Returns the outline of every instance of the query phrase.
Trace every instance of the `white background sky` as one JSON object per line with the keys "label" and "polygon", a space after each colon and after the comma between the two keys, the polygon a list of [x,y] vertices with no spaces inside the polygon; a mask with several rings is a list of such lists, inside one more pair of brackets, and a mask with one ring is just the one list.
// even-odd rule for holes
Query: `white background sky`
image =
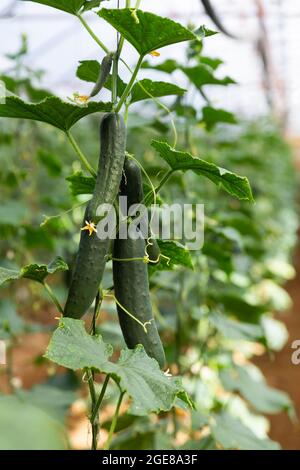
{"label": "white background sky", "polygon": [[[44,85],[51,88],[55,93],[64,96],[74,91],[85,92],[85,85],[74,76],[79,60],[95,58],[101,60],[102,54],[98,47],[91,39],[75,17],[39,4],[19,0],[11,18],[0,19],[0,69],[3,73],[10,65],[8,60],[4,58],[5,53],[15,51],[19,44],[21,34],[25,32],[29,37],[30,54],[28,58],[28,65],[46,70]],[[220,68],[219,76],[230,75],[239,82],[239,86],[233,86],[226,88],[208,87],[207,91],[215,105],[250,115],[262,113],[267,109],[263,92],[261,66],[253,45],[253,38],[257,38],[258,26],[255,10],[254,0],[211,0],[228,28],[246,39],[235,41],[227,38],[222,34],[207,39],[205,43],[205,54],[224,59],[226,64]],[[298,51],[300,28],[300,0],[263,0],[268,16],[268,29],[272,51],[274,75],[278,83],[283,82],[286,89],[288,110],[290,114],[290,132],[300,134],[300,89],[299,85],[300,55]],[[142,8],[164,16],[170,17],[185,24],[191,22],[197,26],[205,24],[212,29],[216,29],[205,15],[199,0],[142,0]],[[114,39],[110,26],[93,13],[86,13],[86,19],[107,46],[113,49]],[[184,45],[180,44],[161,49],[161,58],[149,60],[158,62],[173,56],[179,60],[184,58]],[[124,51],[128,56],[133,65],[137,55],[130,45]],[[10,4],[13,0],[0,0],[0,14]],[[179,84],[185,85],[184,77],[179,74],[175,77]],[[102,2],[107,7],[114,5],[116,1]]]}

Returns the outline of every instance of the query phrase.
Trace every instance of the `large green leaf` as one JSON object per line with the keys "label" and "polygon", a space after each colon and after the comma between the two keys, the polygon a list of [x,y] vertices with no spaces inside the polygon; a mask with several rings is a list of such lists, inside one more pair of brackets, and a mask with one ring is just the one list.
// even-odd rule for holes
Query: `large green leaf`
{"label": "large green leaf", "polygon": [[159,263],[155,265],[151,264],[149,265],[150,273],[152,274],[157,271],[164,271],[173,270],[175,266],[183,266],[189,269],[193,269],[193,264],[191,254],[189,250],[184,246],[178,242],[171,240],[159,240],[158,238],[157,242],[159,246],[162,256]]}
{"label": "large green leaf", "polygon": [[214,313],[209,316],[209,320],[218,331],[226,338],[238,340],[261,342],[265,340],[263,330],[261,326],[248,323],[240,322],[231,319],[219,313]]}
{"label": "large green leaf", "polygon": [[[175,59],[166,59],[165,61],[158,64],[147,61],[143,61],[142,68],[152,69],[170,74],[177,70],[182,69],[182,65],[178,63]],[[199,59],[200,62],[211,69],[211,73],[219,67],[223,62],[221,59],[201,56]]]}
{"label": "large green leaf", "polygon": [[153,51],[172,44],[190,40],[196,39],[195,34],[181,25],[169,19],[158,16],[152,13],[146,12],[139,10],[134,13],[132,9],[100,9],[99,16],[107,21],[124,36],[126,40],[132,44],[142,57]]}
{"label": "large green leaf", "polygon": [[111,374],[118,383],[122,390],[128,393],[132,400],[131,413],[138,415],[146,415],[152,412],[167,411],[173,406],[177,395],[183,390],[179,381],[165,375],[160,369],[158,363],[147,355],[141,345],[132,350],[124,349],[117,363],[113,363],[109,359],[113,351],[111,346],[103,342],[101,336],[88,336],[82,321],[68,318],[63,318],[52,337],[45,356],[54,362],[65,367],[75,370],[87,368],[92,368],[107,374]]}
{"label": "large green leaf", "polygon": [[35,330],[34,325],[25,322],[22,317],[17,314],[15,305],[7,299],[2,299],[4,300],[0,300],[0,339],[6,339],[11,338],[12,335],[16,336],[27,332],[31,332]]}
{"label": "large green leaf", "polygon": [[60,421],[64,421],[67,412],[71,405],[76,399],[76,393],[73,391],[60,389],[60,388],[46,384],[42,384],[35,386],[29,390],[19,390],[18,395],[26,404],[30,404],[36,407],[41,409],[46,412],[51,416],[56,419]]}
{"label": "large green leaf", "polygon": [[93,336],[88,335],[85,330],[84,323],[79,320],[75,320],[68,318],[62,318],[58,327],[54,333],[45,355],[48,359],[58,364],[73,370],[88,368],[93,368],[104,372],[108,364],[108,358],[112,355],[113,351],[111,346],[103,342],[102,337],[97,335]]}
{"label": "large green leaf", "polygon": [[221,79],[215,77],[212,69],[204,64],[200,64],[194,67],[181,67],[181,69],[190,80],[197,88],[201,88],[205,85],[218,85],[225,86],[237,83],[233,79],[227,76]]}
{"label": "large green leaf", "polygon": [[122,350],[119,361],[111,366],[110,370],[116,377],[123,391],[126,391],[132,399],[132,404],[130,410],[132,414],[139,415],[146,415],[151,412],[169,411],[174,404],[177,395],[182,389],[178,382],[172,378],[165,375],[160,369],[158,363],[147,355],[143,347],[140,345],[133,350]]}
{"label": "large green leaf", "polygon": [[202,117],[201,122],[203,122],[208,130],[209,130],[213,129],[216,125],[220,123],[233,124],[237,124],[237,120],[234,114],[225,110],[221,109],[214,108],[209,106],[207,106],[202,109]]}
{"label": "large green leaf", "polygon": [[186,91],[185,89],[181,88],[174,84],[165,82],[157,81],[153,81],[149,79],[144,79],[137,82],[134,86],[131,93],[131,103],[153,98],[151,97],[160,97],[174,95],[182,96]]}
{"label": "large green leaf", "polygon": [[224,387],[229,391],[240,393],[258,412],[269,414],[275,414],[284,411],[292,411],[293,407],[291,400],[287,394],[279,390],[270,387],[263,381],[252,378],[248,372],[240,367],[236,367],[232,369],[225,369],[219,374]]}
{"label": "large green leaf", "polygon": [[38,282],[42,283],[49,274],[54,274],[57,272],[64,271],[68,270],[68,266],[61,257],[56,257],[51,263],[47,265],[43,264],[31,264],[25,266],[19,270],[14,270],[0,267],[0,286],[9,281],[25,278]]}
{"label": "large green leaf", "polygon": [[157,70],[165,73],[170,74],[181,67],[179,63],[176,60],[172,59],[167,59],[167,60],[161,63],[157,64],[153,64],[147,61],[144,61],[141,68],[145,68]]}
{"label": "large green leaf", "polygon": [[60,99],[56,97],[49,97],[39,103],[34,104],[24,102],[21,98],[11,96],[6,98],[5,104],[0,104],[0,117],[28,119],[47,123],[66,132],[79,120],[88,115],[98,112],[106,112],[111,110],[111,103],[91,102],[86,106],[83,107],[64,102]]}
{"label": "large green leaf", "polygon": [[14,280],[19,279],[20,275],[20,273],[19,271],[6,268],[0,267],[0,286],[2,286],[5,282]]}
{"label": "large green leaf", "polygon": [[98,7],[103,0],[25,0],[41,4],[52,7],[57,9],[71,14],[76,15],[80,12],[86,11],[90,9]]}
{"label": "large green leaf", "polygon": [[44,99],[52,95],[48,90],[37,88],[33,86],[30,79],[26,78],[16,79],[6,75],[0,75],[0,81],[4,82],[6,89],[15,94],[18,94],[23,88],[31,101],[36,102],[41,101]]}
{"label": "large green leaf", "polygon": [[56,420],[55,420],[44,411],[39,408],[32,405],[15,396],[0,396],[0,450],[62,450],[67,449],[67,438],[63,426]]}
{"label": "large green leaf", "polygon": [[247,427],[239,420],[231,416],[227,413],[223,412],[223,413],[215,417],[215,422],[212,428],[212,434],[217,442],[219,442],[224,449],[253,450],[279,450],[280,448],[279,444],[269,439],[260,439]]}
{"label": "large green leaf", "polygon": [[24,201],[20,200],[12,199],[7,199],[2,198],[1,202],[0,211],[0,225],[5,225],[17,227],[24,223],[28,217],[29,210]]}
{"label": "large green leaf", "polygon": [[[95,83],[97,82],[101,69],[101,65],[98,61],[94,60],[84,60],[86,61],[81,61],[76,73],[78,78],[84,81]],[[118,96],[122,96],[123,93],[126,87],[126,85],[120,77],[118,77],[117,84],[117,92]],[[105,84],[104,87],[111,91],[112,88],[112,78],[111,73],[108,79]]]}
{"label": "large green leaf", "polygon": [[219,66],[223,64],[224,63],[223,60],[222,60],[218,58],[213,58],[205,56],[201,56],[199,59],[200,62],[210,67],[211,69],[216,70],[220,67]]}
{"label": "large green leaf", "polygon": [[262,314],[267,312],[270,307],[266,304],[262,304],[251,301],[247,298],[246,292],[242,289],[220,288],[215,290],[215,287],[210,290],[209,294],[214,300],[222,305],[225,309],[227,314],[232,314],[243,321],[250,323],[258,323]]}
{"label": "large green leaf", "polygon": [[214,164],[192,156],[190,153],[186,152],[178,151],[172,148],[166,143],[153,140],[151,145],[155,148],[160,155],[169,165],[173,171],[181,170],[184,171],[191,170],[197,174],[207,177],[216,184],[220,186],[233,196],[237,197],[239,199],[253,201],[253,198],[250,185],[248,179],[235,174],[229,171],[219,167]]}
{"label": "large green leaf", "polygon": [[70,183],[69,185],[70,191],[73,196],[75,196],[83,194],[93,194],[95,186],[95,179],[92,177],[88,177],[84,176],[82,172],[78,171],[65,179]]}

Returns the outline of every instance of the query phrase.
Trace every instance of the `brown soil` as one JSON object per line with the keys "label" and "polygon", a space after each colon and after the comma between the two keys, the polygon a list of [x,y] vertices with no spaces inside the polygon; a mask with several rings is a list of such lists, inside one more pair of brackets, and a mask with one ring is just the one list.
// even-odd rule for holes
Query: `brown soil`
{"label": "brown soil", "polygon": [[266,355],[258,358],[255,362],[261,368],[267,379],[270,386],[273,386],[287,392],[293,400],[299,420],[299,423],[292,423],[288,416],[284,413],[270,417],[271,427],[270,437],[281,444],[282,448],[286,450],[300,450],[300,369],[300,365],[294,365],[291,360],[292,352],[291,345],[294,340],[300,340],[300,247],[298,247],[298,251],[295,255],[295,265],[297,274],[294,280],[289,282],[286,287],[293,300],[293,307],[289,313],[279,318],[286,324],[290,337],[284,349],[275,355],[273,361]]}
{"label": "brown soil", "polygon": [[[49,364],[42,364],[39,366],[35,365],[35,360],[43,355],[49,342],[49,334],[39,333],[25,335],[18,338],[17,343],[13,350],[12,361],[13,366],[12,368],[11,375],[15,380],[19,381],[19,386],[26,388],[30,388],[35,384],[43,382],[48,378],[49,372]],[[0,376],[0,391],[8,394],[9,390],[7,375],[3,372]]]}

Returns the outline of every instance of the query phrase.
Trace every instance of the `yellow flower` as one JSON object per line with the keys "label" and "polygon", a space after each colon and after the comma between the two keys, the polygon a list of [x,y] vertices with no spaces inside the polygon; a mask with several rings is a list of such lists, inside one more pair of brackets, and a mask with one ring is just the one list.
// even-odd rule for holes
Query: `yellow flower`
{"label": "yellow flower", "polygon": [[151,56],[156,57],[160,57],[160,53],[157,51],[151,51],[150,54]]}
{"label": "yellow flower", "polygon": [[90,97],[87,95],[78,95],[77,98],[78,101],[83,103],[87,103]]}
{"label": "yellow flower", "polygon": [[85,231],[85,230],[89,231],[89,236],[91,236],[94,232],[97,233],[97,230],[95,224],[92,222],[85,221],[86,225],[81,229],[81,231]]}

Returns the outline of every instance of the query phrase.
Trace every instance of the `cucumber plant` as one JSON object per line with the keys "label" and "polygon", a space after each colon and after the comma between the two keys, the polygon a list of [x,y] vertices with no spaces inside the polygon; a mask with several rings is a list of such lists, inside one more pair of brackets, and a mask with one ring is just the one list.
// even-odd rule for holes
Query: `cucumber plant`
{"label": "cucumber plant", "polygon": [[[46,289],[61,316],[46,353],[46,358],[73,371],[81,370],[89,389],[91,406],[89,415],[92,432],[92,448],[97,450],[99,431],[108,429],[105,449],[118,447],[117,422],[125,400],[132,418],[127,434],[129,449],[136,433],[154,435],[153,423],[142,421],[151,413],[165,412],[164,419],[155,422],[161,435],[169,436],[165,446],[175,446],[181,412],[202,424],[187,431],[190,446],[234,448],[275,448],[276,444],[267,439],[259,439],[251,429],[228,414],[226,401],[215,392],[222,388],[235,399],[238,392],[255,407],[259,400],[247,395],[247,387],[254,388],[265,405],[263,412],[292,409],[287,395],[251,382],[251,370],[245,374],[235,362],[234,349],[230,340],[235,339],[260,342],[271,349],[265,330],[269,305],[259,304],[258,284],[265,279],[263,259],[270,254],[265,246],[258,251],[255,242],[263,243],[264,235],[275,236],[266,224],[264,233],[253,234],[256,217],[252,203],[253,195],[247,178],[223,168],[228,166],[256,177],[257,158],[247,166],[247,147],[252,138],[265,156],[275,147],[257,131],[255,140],[250,130],[240,131],[239,138],[210,133],[219,123],[236,124],[234,114],[212,107],[206,86],[230,86],[235,82],[229,77],[217,78],[215,72],[223,61],[203,56],[203,40],[215,33],[202,26],[195,29],[141,10],[141,1],[125,1],[116,8],[102,8],[101,1],[31,0],[74,15],[103,52],[103,61],[82,60],[77,70],[77,76],[91,85],[89,94],[76,93],[69,103],[51,95],[33,104],[20,98],[18,90],[11,90],[0,110],[0,117],[32,120],[46,123],[62,132],[79,160],[76,165],[77,172],[67,178],[75,196],[90,195],[81,226],[77,220],[76,232],[80,237],[78,253],[64,307],[46,281],[47,276],[68,269],[61,257],[49,264],[32,264],[20,269],[1,268],[1,284],[22,278],[36,281]],[[113,246],[96,236],[97,208],[101,203],[115,203],[119,190],[131,203],[148,202],[160,197],[168,202],[186,195],[192,200],[204,200],[208,213],[205,244],[201,252],[192,253],[175,241],[153,240],[151,232],[146,240],[115,240]],[[101,338],[105,329],[103,301],[110,305],[115,302],[126,346],[116,361],[113,347]],[[89,139],[90,127],[81,119],[99,112],[103,113],[100,126],[101,151],[97,171],[78,143]],[[194,88],[205,101],[201,116],[186,90],[174,84],[173,76],[169,82],[138,78],[148,67],[166,75],[180,72],[187,80],[186,89]],[[117,39],[116,50],[110,51],[102,37],[98,37],[87,22],[85,13],[94,8],[100,20],[111,24],[112,37]],[[161,48],[181,42],[188,43],[187,60],[183,65],[171,59],[158,63]],[[112,386],[116,391],[114,413],[109,423],[100,422],[99,413]],[[264,220],[264,196],[275,199],[272,188],[268,189],[258,180],[254,195],[261,203],[261,216]],[[138,124],[134,125],[134,105],[145,100],[152,118],[145,123],[138,114]],[[138,55],[135,66],[131,69],[122,49],[126,40],[134,47]],[[110,259],[113,263],[113,286],[106,283],[103,276],[111,272]],[[82,319],[85,313],[93,313],[88,332]],[[85,129],[79,140],[71,128],[80,121],[77,128]],[[245,283],[256,299],[254,306],[245,293]],[[179,377],[171,375],[184,375],[191,398],[184,389]],[[274,139],[279,153],[288,153],[279,140]],[[110,102],[99,101],[105,90],[110,92]],[[206,374],[208,370],[216,385],[212,392]],[[206,391],[207,401],[198,397],[201,387]],[[287,199],[277,220],[279,224],[288,203]],[[280,251],[288,258],[292,245],[291,241],[287,249]],[[126,68],[129,78],[121,76],[121,64]],[[199,443],[193,442],[198,431],[201,435]],[[231,429],[230,437],[224,435],[223,429]],[[289,162],[280,176],[288,173]],[[208,155],[207,159],[198,158],[198,154]],[[172,438],[168,430],[171,423],[173,430]],[[160,136],[149,145],[153,135]],[[126,440],[121,434],[119,445]],[[88,311],[94,300],[93,312]],[[222,197],[214,186],[223,191]],[[263,179],[269,170],[264,168]]]}

